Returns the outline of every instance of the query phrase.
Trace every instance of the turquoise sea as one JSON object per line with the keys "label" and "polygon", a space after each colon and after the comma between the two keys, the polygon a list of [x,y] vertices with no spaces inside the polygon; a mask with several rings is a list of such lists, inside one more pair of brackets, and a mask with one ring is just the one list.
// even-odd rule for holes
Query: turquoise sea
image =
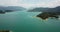
{"label": "turquoise sea", "polygon": [[36,17],[34,17],[40,13],[41,12],[25,12],[21,11],[23,12],[19,11],[17,12],[11,12],[4,14],[0,14],[0,30],[10,30],[14,32],[60,32],[60,20],[54,19],[48,19],[47,21],[40,19]]}

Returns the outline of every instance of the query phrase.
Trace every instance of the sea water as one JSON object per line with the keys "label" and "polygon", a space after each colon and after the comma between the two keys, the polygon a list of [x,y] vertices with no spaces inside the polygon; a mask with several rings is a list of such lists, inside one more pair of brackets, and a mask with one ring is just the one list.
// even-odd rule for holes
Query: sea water
{"label": "sea water", "polygon": [[36,17],[34,17],[40,13],[41,12],[23,12],[20,11],[16,12],[11,12],[4,14],[0,14],[0,30],[10,30],[14,32],[60,32],[60,20],[54,19],[48,19],[47,21],[40,19]]}

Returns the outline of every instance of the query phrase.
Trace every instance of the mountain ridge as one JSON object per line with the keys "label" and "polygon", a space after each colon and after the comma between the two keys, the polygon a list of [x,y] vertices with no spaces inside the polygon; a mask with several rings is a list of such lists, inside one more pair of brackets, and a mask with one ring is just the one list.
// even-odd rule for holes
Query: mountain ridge
{"label": "mountain ridge", "polygon": [[60,6],[58,6],[54,8],[51,8],[39,7],[32,9],[28,10],[28,12],[60,12]]}

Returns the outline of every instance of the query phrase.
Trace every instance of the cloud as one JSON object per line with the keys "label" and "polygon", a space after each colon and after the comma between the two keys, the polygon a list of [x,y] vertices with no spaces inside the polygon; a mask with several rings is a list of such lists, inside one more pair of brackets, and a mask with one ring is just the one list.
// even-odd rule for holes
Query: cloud
{"label": "cloud", "polygon": [[22,1],[18,2],[20,3],[20,6],[27,7],[53,7],[60,6],[60,0],[45,0],[47,1],[39,0],[40,1],[37,0],[36,2],[32,2],[35,0],[31,1],[33,0],[30,0],[30,2],[28,1],[24,1],[26,2]]}
{"label": "cloud", "polygon": [[0,5],[8,6],[12,5],[10,6],[20,6],[28,8],[29,7],[53,7],[60,6],[60,0],[0,0]]}
{"label": "cloud", "polygon": [[[20,6],[27,7],[27,8],[30,7],[53,7],[60,6],[60,0],[51,0],[50,2],[48,1],[35,3],[20,3]],[[23,2],[24,2],[24,1],[23,0]]]}
{"label": "cloud", "polygon": [[0,5],[6,6],[13,5],[17,5],[17,0],[0,0]]}

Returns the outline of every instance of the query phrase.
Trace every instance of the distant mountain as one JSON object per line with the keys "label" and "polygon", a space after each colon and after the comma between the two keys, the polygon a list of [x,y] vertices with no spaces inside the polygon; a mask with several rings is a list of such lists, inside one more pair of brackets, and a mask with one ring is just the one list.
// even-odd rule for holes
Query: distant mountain
{"label": "distant mountain", "polygon": [[28,10],[28,12],[60,12],[60,6],[53,8],[47,8],[41,7]]}
{"label": "distant mountain", "polygon": [[17,6],[10,6],[6,7],[7,9],[5,10],[9,9],[7,10],[11,9],[9,10],[21,11],[25,10],[26,8],[21,7]]}
{"label": "distant mountain", "polygon": [[48,8],[38,7],[37,8],[29,9],[28,12],[39,12],[44,11],[42,12],[49,10],[47,9],[51,9],[52,8]]}
{"label": "distant mountain", "polygon": [[60,6],[57,7],[52,9],[52,12],[60,12]]}
{"label": "distant mountain", "polygon": [[18,6],[10,6],[4,7],[6,6],[0,6],[0,10],[5,10],[3,11],[7,10],[18,11],[22,11],[26,9],[27,8],[25,8]]}
{"label": "distant mountain", "polygon": [[0,14],[5,14],[7,12],[19,11],[23,11],[27,9],[19,6],[0,6]]}

